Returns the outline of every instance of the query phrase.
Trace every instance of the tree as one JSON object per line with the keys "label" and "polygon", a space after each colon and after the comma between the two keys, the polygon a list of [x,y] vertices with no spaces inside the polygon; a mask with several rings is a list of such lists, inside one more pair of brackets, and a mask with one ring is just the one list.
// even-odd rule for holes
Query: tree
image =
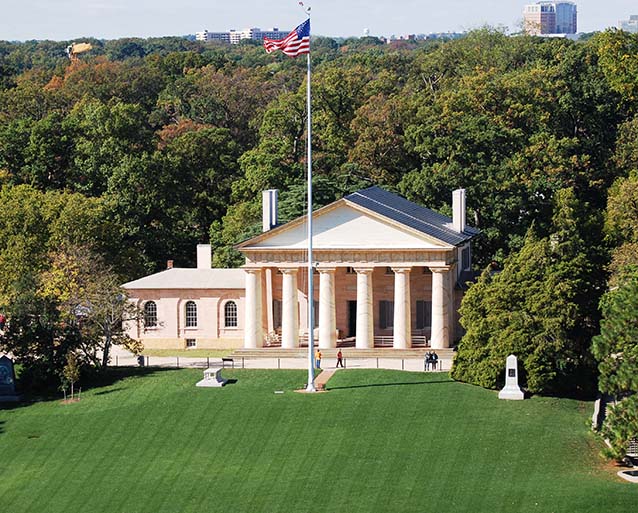
{"label": "tree", "polygon": [[601,268],[594,265],[595,260],[588,255],[589,246],[579,233],[592,230],[582,209],[571,190],[561,191],[556,202],[553,233],[541,239],[532,230],[527,234],[522,250],[507,257],[501,273],[492,273],[489,268],[484,271],[478,282],[469,289],[461,305],[461,323],[467,331],[459,345],[452,372],[453,378],[489,388],[496,388],[502,384],[505,359],[508,354],[515,354],[521,365],[521,380],[531,393],[588,394],[593,388],[593,364],[590,351],[591,338],[597,329],[596,291],[600,289]]}
{"label": "tree", "polygon": [[[112,244],[119,246],[109,224],[104,219],[102,200],[64,192],[53,191],[44,193],[26,185],[3,187],[0,191],[0,309],[8,319],[7,328],[0,340],[1,349],[11,352],[23,366],[25,382],[35,388],[46,387],[58,382],[68,353],[91,354],[87,347],[87,340],[104,345],[94,332],[88,334],[75,314],[81,311],[70,307],[72,284],[78,283],[74,276],[64,269],[96,269],[87,261],[80,266],[62,265],[64,261],[58,254],[78,245],[94,255],[96,261],[100,260],[99,251],[112,255]],[[110,282],[96,285],[98,291],[109,291],[108,283],[120,284],[122,279],[111,274],[86,276],[90,278],[109,276]],[[48,277],[56,277],[59,288],[55,288]],[[68,293],[68,298],[61,294]]]}
{"label": "tree", "polygon": [[638,170],[631,172],[627,178],[620,178],[614,183],[609,192],[607,208],[605,214],[605,229],[608,241],[612,246],[612,260],[610,266],[611,275],[609,283],[611,287],[617,286],[618,282],[622,280],[627,269],[638,267]]}
{"label": "tree", "polygon": [[126,323],[136,321],[140,318],[141,314],[134,305],[127,301],[126,291],[120,287],[121,279],[102,260],[100,256],[81,246],[65,246],[50,255],[50,268],[41,275],[38,293],[51,304],[55,305],[63,323],[76,329],[78,336],[77,350],[88,361],[98,368],[104,369],[108,364],[112,345],[122,345],[134,353],[141,351],[141,345],[126,334]]}
{"label": "tree", "polygon": [[71,401],[74,397],[74,385],[80,378],[80,367],[79,362],[77,356],[71,352],[67,354],[67,359],[66,364],[63,370],[64,384],[68,383],[70,385],[71,393]]}
{"label": "tree", "polygon": [[593,339],[593,352],[599,364],[599,388],[601,392],[613,396],[617,402],[609,408],[603,427],[602,434],[610,441],[611,447],[607,453],[610,457],[621,459],[625,457],[629,441],[633,438],[638,438],[638,322],[636,316],[638,309],[638,268],[634,267],[625,274],[621,283],[603,297],[602,304],[603,316],[599,335]]}

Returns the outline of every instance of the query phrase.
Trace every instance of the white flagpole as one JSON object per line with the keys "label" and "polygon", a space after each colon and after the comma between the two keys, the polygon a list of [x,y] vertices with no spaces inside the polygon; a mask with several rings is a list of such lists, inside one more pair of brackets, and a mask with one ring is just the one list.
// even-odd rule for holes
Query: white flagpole
{"label": "white flagpole", "polygon": [[308,336],[308,380],[306,392],[315,392],[314,378],[314,280],[313,257],[312,235],[313,231],[312,226],[312,154],[311,137],[312,133],[311,94],[311,67],[310,50],[307,55],[307,178],[308,200],[307,224],[308,238]]}

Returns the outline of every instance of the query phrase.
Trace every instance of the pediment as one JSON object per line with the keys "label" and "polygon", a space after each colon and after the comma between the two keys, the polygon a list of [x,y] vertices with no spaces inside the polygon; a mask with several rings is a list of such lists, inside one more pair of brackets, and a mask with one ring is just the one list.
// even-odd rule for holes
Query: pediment
{"label": "pediment", "polygon": [[[449,244],[404,226],[384,217],[343,200],[341,200],[315,212],[313,216],[313,247],[320,250],[349,249],[368,249],[373,250],[396,249],[438,249],[451,248]],[[242,244],[237,248],[246,250],[265,249],[304,250],[307,246],[307,226],[305,218],[300,218],[287,224],[264,233]]]}

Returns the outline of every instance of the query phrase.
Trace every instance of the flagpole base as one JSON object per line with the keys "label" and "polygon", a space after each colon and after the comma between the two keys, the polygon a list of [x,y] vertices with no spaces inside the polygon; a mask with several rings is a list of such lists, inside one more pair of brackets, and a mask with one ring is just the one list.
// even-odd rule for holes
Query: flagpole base
{"label": "flagpole base", "polygon": [[315,389],[314,383],[309,383],[305,391],[308,392],[316,392],[316,387]]}

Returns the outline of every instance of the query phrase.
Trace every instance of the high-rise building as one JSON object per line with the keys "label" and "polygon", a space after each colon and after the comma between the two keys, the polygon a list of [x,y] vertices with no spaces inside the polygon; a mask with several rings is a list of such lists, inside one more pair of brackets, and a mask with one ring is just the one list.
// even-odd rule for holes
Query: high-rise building
{"label": "high-rise building", "polygon": [[618,28],[627,32],[634,33],[638,33],[638,15],[631,15],[628,20],[620,20],[618,24]]}
{"label": "high-rise building", "polygon": [[572,2],[567,1],[563,2],[544,1],[540,1],[534,4],[529,4],[524,7],[524,28],[525,32],[531,35],[558,34],[575,34],[577,30],[577,6]]}

